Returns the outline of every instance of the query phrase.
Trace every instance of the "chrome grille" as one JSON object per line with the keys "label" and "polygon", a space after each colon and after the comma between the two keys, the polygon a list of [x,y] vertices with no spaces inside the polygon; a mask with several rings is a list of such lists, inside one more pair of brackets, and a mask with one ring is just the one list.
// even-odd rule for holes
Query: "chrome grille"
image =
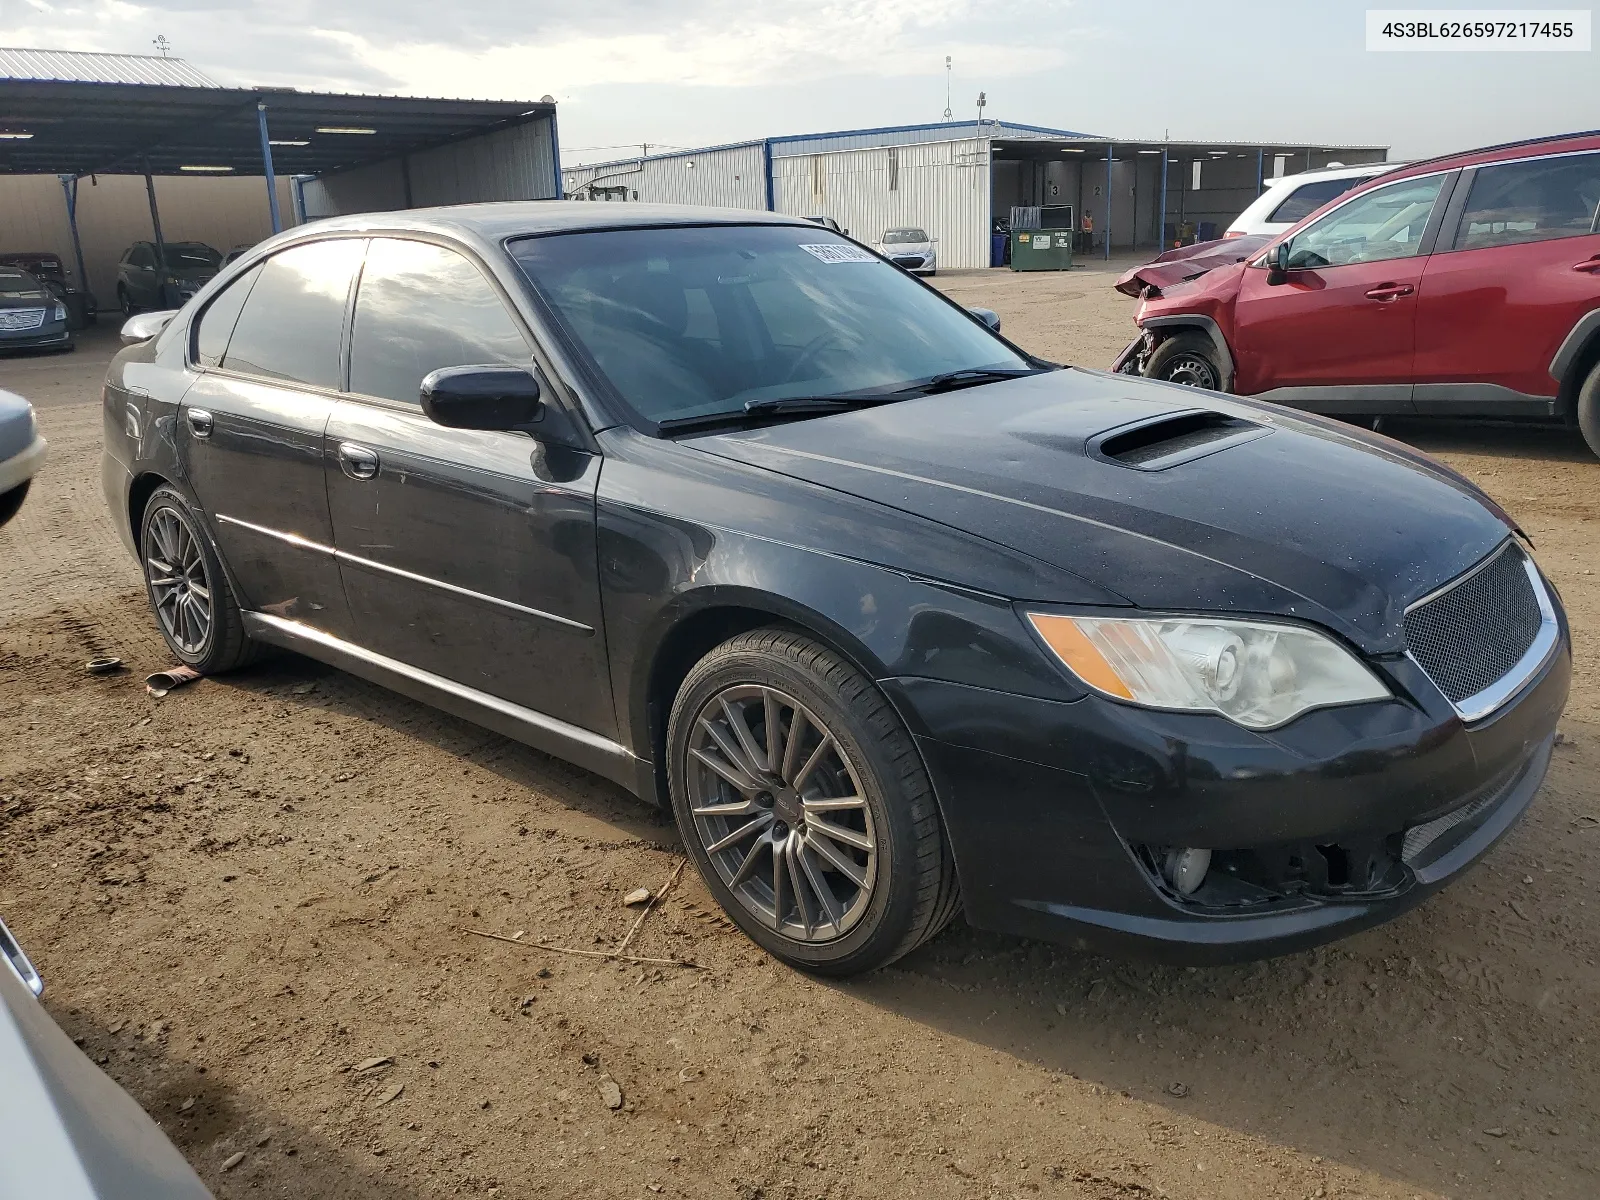
{"label": "chrome grille", "polygon": [[46,310],[42,308],[0,310],[0,331],[22,331],[36,329],[42,325]]}
{"label": "chrome grille", "polygon": [[1515,668],[1539,638],[1547,619],[1524,553],[1510,541],[1495,554],[1441,591],[1408,610],[1403,623],[1410,654],[1451,702],[1458,707],[1496,685]]}

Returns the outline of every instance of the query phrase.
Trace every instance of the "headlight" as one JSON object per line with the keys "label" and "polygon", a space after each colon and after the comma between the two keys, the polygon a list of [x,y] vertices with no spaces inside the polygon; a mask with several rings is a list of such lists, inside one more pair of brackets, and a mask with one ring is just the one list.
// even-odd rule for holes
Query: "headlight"
{"label": "headlight", "polygon": [[51,317],[52,320],[65,320],[67,316],[67,311],[64,304],[58,301],[53,307]]}
{"label": "headlight", "polygon": [[1251,621],[1173,618],[1129,619],[1027,613],[1029,621],[1064,664],[1089,687],[1104,694],[1150,708],[1216,712],[1250,729],[1272,729],[1311,709],[1388,698],[1392,693],[1365,665],[1331,638],[1302,627]]}

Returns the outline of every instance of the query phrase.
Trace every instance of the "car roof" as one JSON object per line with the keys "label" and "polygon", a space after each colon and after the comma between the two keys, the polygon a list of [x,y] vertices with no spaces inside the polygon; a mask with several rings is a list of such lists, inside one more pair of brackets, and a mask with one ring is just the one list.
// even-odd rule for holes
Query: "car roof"
{"label": "car roof", "polygon": [[301,226],[300,230],[375,232],[431,231],[466,234],[490,241],[525,235],[623,228],[754,224],[811,225],[804,217],[752,210],[624,202],[559,201],[516,201],[482,203],[335,217]]}
{"label": "car roof", "polygon": [[1351,164],[1334,167],[1323,167],[1281,176],[1265,181],[1269,186],[1278,187],[1325,179],[1359,178],[1401,169],[1410,164],[1406,162],[1387,162]]}
{"label": "car roof", "polygon": [[1600,150],[1600,130],[1563,134],[1499,144],[1414,162],[1395,174],[1397,178],[1443,171],[1501,161],[1508,161],[1537,156]]}

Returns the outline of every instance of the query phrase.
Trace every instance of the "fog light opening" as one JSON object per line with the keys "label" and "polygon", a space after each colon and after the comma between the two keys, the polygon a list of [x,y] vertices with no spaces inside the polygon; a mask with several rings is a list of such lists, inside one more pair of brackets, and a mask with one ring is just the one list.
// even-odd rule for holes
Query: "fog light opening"
{"label": "fog light opening", "polygon": [[1212,850],[1202,848],[1175,848],[1168,851],[1163,866],[1163,873],[1168,883],[1182,896],[1192,896],[1200,887],[1204,881],[1211,863]]}

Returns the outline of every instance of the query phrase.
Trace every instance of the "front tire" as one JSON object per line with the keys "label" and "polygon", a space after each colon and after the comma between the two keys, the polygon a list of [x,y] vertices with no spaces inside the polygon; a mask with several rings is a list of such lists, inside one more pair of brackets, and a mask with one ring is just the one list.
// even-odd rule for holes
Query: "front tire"
{"label": "front tire", "polygon": [[119,285],[117,292],[119,304],[123,318],[127,319],[136,314],[137,310],[127,289]]}
{"label": "front tire", "polygon": [[1585,440],[1593,453],[1600,457],[1600,362],[1596,362],[1579,391],[1576,404],[1578,424]]}
{"label": "front tire", "polygon": [[1185,332],[1167,338],[1151,354],[1143,371],[1146,377],[1182,385],[1216,391],[1225,391],[1226,380],[1216,349],[1210,338],[1200,333]]}
{"label": "front tire", "polygon": [[667,736],[669,780],[675,819],[702,878],[731,918],[758,944],[790,965],[819,974],[844,976],[878,968],[904,955],[945,927],[960,905],[954,867],[931,786],[914,743],[897,714],[869,680],[829,649],[794,631],[769,627],[735,637],[709,653],[686,676],[673,706]]}
{"label": "front tire", "polygon": [[0,526],[4,526],[17,515],[30,489],[32,480],[28,480],[0,495]]}
{"label": "front tire", "polygon": [[188,501],[171,486],[162,486],[151,495],[140,524],[140,556],[149,602],[167,646],[178,659],[203,674],[217,674],[242,666],[257,657],[257,646],[245,635],[242,617],[219,560]]}

